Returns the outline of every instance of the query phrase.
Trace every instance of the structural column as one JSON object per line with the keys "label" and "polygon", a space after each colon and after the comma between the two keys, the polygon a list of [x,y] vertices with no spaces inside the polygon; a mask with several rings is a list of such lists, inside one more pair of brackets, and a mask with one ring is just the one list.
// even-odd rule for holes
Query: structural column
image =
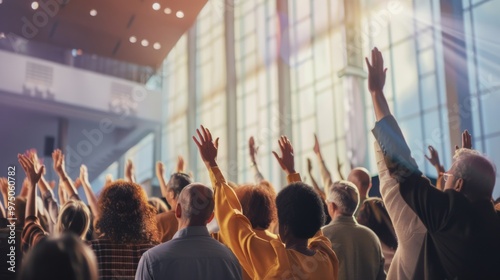
{"label": "structural column", "polygon": [[[277,58],[278,80],[279,126],[279,131],[280,135],[287,135],[293,144],[292,123],[292,109],[290,75],[290,38],[289,34],[290,30],[289,21],[288,0],[277,0],[277,10],[279,22],[279,46]],[[287,182],[285,177],[282,173],[280,185],[285,186]]]}
{"label": "structural column", "polygon": [[345,121],[347,156],[349,163],[354,166],[367,166],[368,162],[367,155],[366,124],[365,107],[364,109],[366,90],[366,74],[363,69],[364,57],[362,51],[361,16],[360,0],[344,0],[344,7],[346,36],[345,45],[347,60],[347,66],[338,73],[343,82],[344,87]]}
{"label": "structural column", "polygon": [[188,88],[187,96],[188,94],[187,109],[187,134],[186,136],[190,144],[188,144],[188,160],[190,167],[194,169],[199,165],[197,165],[199,156],[195,145],[190,140],[193,134],[196,129],[197,117],[197,86],[196,71],[197,65],[196,42],[197,24],[196,26],[196,22],[188,31],[187,45],[188,51],[188,65],[187,69],[188,73],[188,83],[187,90]]}
{"label": "structural column", "polygon": [[473,135],[473,131],[470,96],[470,89],[468,75],[465,33],[462,1],[440,0],[441,22],[441,31],[444,61],[445,81],[449,124],[450,142],[450,147],[461,144],[461,132],[466,129]]}
{"label": "structural column", "polygon": [[225,55],[226,59],[226,114],[227,128],[226,132],[227,148],[228,176],[230,181],[238,182],[238,170],[237,123],[237,96],[237,79],[236,74],[235,51],[234,24],[234,0],[225,0],[225,7],[232,7],[230,8],[224,8]]}

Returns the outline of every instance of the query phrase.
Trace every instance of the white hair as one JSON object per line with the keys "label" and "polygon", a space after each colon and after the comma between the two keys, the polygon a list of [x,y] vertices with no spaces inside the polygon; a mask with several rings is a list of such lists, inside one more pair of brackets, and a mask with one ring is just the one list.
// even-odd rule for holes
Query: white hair
{"label": "white hair", "polygon": [[352,182],[346,181],[338,181],[333,183],[330,189],[329,194],[329,201],[335,204],[341,214],[349,216],[353,215],[357,208],[359,203],[359,192],[356,186]]}

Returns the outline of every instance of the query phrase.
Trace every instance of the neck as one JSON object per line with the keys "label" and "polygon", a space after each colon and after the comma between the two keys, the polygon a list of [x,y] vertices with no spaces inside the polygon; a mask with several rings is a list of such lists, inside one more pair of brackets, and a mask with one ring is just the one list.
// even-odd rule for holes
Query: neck
{"label": "neck", "polygon": [[363,191],[365,192],[360,192],[360,203],[366,199],[367,197],[368,199],[368,196],[367,191]]}
{"label": "neck", "polygon": [[292,249],[301,253],[309,256],[314,255],[315,251],[312,250],[308,248],[308,239],[301,239],[293,237],[289,237],[286,244],[286,249]]}
{"label": "neck", "polygon": [[178,219],[178,230],[180,230],[184,229],[188,227],[199,226],[206,226],[206,223],[204,223],[196,221],[190,220]]}

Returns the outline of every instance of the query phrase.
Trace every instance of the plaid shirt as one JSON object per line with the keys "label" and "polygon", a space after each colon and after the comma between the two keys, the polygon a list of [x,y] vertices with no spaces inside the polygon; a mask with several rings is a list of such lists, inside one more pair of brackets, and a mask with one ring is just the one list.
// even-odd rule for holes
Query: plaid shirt
{"label": "plaid shirt", "polygon": [[100,279],[106,280],[119,279],[134,279],[138,264],[143,253],[149,249],[157,245],[156,243],[142,244],[118,244],[106,239],[97,239],[89,242],[90,245],[96,256],[99,267],[99,273]]}

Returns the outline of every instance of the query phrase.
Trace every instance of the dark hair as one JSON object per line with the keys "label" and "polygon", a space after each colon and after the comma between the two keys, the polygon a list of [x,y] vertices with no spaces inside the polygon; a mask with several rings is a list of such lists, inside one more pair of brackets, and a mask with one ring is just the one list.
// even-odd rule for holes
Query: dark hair
{"label": "dark hair", "polygon": [[[168,183],[168,189],[174,192],[174,197],[177,198],[183,189],[187,186],[192,183],[192,179],[188,174],[184,173],[181,173],[177,172],[179,173],[174,173],[172,174]],[[174,206],[171,207],[175,207],[175,204]]]}
{"label": "dark hair", "polygon": [[357,216],[357,220],[360,224],[365,226],[369,228],[379,237],[380,241],[389,247],[394,250],[396,249],[398,244],[394,229],[388,213],[383,202],[381,198],[370,198],[365,200],[361,206]]}
{"label": "dark hair", "polygon": [[19,276],[19,280],[57,279],[78,280],[98,280],[98,269],[95,255],[91,249],[72,233],[66,233],[57,238],[48,237],[42,240],[25,256]]}
{"label": "dark hair", "polygon": [[320,197],[313,189],[313,188],[302,182],[296,182],[298,183],[293,183],[284,188],[278,195],[276,199],[278,218],[280,225],[288,227],[292,234],[297,238],[307,239],[313,237],[318,231],[324,223],[325,219],[322,202]]}
{"label": "dark hair", "polygon": [[275,197],[267,190],[262,187],[251,184],[243,185],[235,189],[235,192],[241,204],[243,213],[250,221],[254,229],[259,227],[264,229],[268,229],[270,225],[277,217],[276,210]]}
{"label": "dark hair", "polygon": [[125,244],[149,243],[158,241],[158,237],[156,224],[155,211],[148,203],[146,194],[140,185],[122,180],[117,180],[103,189],[98,202],[100,214],[96,223],[96,229],[99,234],[104,234],[104,238],[109,239],[114,242]]}

